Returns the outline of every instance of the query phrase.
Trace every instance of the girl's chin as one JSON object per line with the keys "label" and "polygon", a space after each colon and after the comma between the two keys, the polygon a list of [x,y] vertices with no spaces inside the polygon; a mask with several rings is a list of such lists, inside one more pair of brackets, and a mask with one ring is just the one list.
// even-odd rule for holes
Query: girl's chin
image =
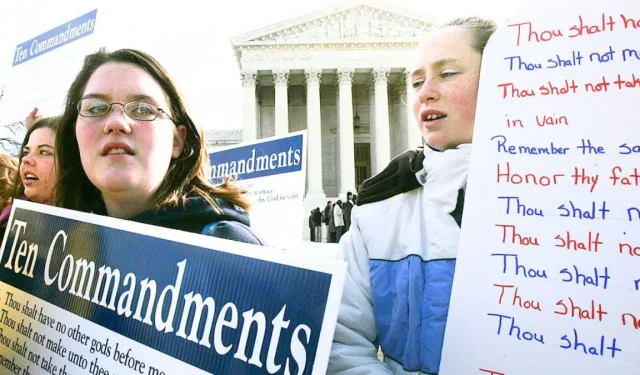
{"label": "girl's chin", "polygon": [[442,134],[438,132],[434,133],[427,134],[424,138],[427,145],[435,150],[442,151],[455,148],[463,144],[470,144],[472,139],[467,139],[462,137],[459,139],[453,139],[446,137]]}
{"label": "girl's chin", "polygon": [[26,190],[25,191],[24,196],[30,201],[32,202],[44,204],[48,204],[49,200],[43,198],[41,194],[39,194],[36,192],[30,192]]}
{"label": "girl's chin", "polygon": [[100,181],[96,181],[94,184],[100,191],[105,192],[119,192],[128,191],[133,189],[139,184],[139,179],[131,178],[124,176],[120,176],[109,178],[105,175]]}
{"label": "girl's chin", "polygon": [[426,145],[427,145],[433,149],[440,151],[447,149],[447,143],[445,138],[440,134],[439,134],[429,133],[431,134],[427,134],[424,138]]}

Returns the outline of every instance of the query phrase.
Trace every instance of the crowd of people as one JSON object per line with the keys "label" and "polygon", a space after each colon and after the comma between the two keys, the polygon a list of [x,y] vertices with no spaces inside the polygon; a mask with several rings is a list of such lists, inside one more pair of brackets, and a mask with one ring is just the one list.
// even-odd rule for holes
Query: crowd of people
{"label": "crowd of people", "polygon": [[347,192],[346,197],[346,201],[339,200],[336,202],[329,201],[322,212],[319,207],[312,210],[309,218],[310,240],[313,242],[318,242],[339,243],[340,239],[349,229],[351,222],[351,212],[358,197],[351,192]]}
{"label": "crowd of people", "polygon": [[[426,146],[406,151],[392,160],[386,170],[366,181],[355,196],[349,192],[346,201],[328,202],[324,210],[314,209],[309,218],[311,240],[339,243],[338,259],[348,262],[347,275],[327,373],[332,374],[438,374],[460,231],[483,48],[497,27],[492,21],[472,17],[454,20],[432,31],[419,46],[410,79],[410,105]],[[266,244],[251,229],[248,213],[250,208],[244,191],[229,181],[213,186],[207,179],[208,158],[201,127],[193,121],[168,73],[152,56],[130,48],[110,52],[101,50],[86,57],[84,64],[67,92],[64,110],[59,116],[43,118],[32,111],[19,159],[0,155],[0,227],[5,228],[13,200],[20,199],[258,245]],[[382,362],[378,357],[379,349],[385,355]]]}

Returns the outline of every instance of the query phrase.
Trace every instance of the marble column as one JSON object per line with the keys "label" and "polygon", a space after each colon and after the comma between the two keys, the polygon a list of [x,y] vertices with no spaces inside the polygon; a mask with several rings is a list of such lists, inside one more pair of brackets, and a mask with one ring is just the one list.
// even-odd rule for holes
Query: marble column
{"label": "marble column", "polygon": [[243,87],[243,142],[250,142],[256,140],[257,136],[256,89],[257,79],[257,72],[253,70],[245,70],[241,72],[241,76]]}
{"label": "marble column", "polygon": [[389,105],[387,88],[388,78],[390,71],[388,68],[375,68],[372,73],[375,89],[375,116],[376,120],[375,131],[375,137],[376,173],[380,172],[390,163],[390,143],[389,120]]}
{"label": "marble column", "polygon": [[307,69],[305,72],[305,77],[307,96],[307,170],[308,183],[307,197],[325,197],[322,182],[322,147],[321,124],[320,84],[322,71],[319,69]]}
{"label": "marble column", "polygon": [[346,193],[350,191],[355,193],[355,171],[354,148],[353,114],[352,101],[352,80],[355,72],[354,69],[338,69],[337,74],[339,85],[339,139],[340,161],[339,165],[340,173],[339,197],[346,197]]}
{"label": "marble column", "polygon": [[289,131],[288,118],[288,94],[287,92],[289,75],[289,71],[281,69],[273,71],[273,77],[275,89],[275,136],[282,136],[287,135]]}
{"label": "marble column", "polygon": [[377,170],[376,166],[375,149],[376,142],[375,127],[375,88],[373,79],[371,79],[367,87],[369,95],[369,105],[370,127],[370,151],[371,173],[373,175],[375,175]]}
{"label": "marble column", "polygon": [[422,135],[415,118],[413,111],[413,101],[414,91],[410,77],[411,70],[406,69],[404,72],[404,77],[406,84],[406,88],[404,98],[406,105],[406,119],[404,131],[405,131],[405,136],[407,140],[407,148],[411,149],[415,149],[423,144]]}

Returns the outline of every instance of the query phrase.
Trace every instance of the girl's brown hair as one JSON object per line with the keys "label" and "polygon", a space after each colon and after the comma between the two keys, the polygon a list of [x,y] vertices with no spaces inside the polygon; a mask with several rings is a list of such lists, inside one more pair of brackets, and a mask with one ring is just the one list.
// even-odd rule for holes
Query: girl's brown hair
{"label": "girl's brown hair", "polygon": [[228,178],[221,185],[213,186],[208,179],[209,159],[202,129],[195,124],[187,113],[183,100],[167,72],[152,56],[134,49],[123,49],[111,52],[102,49],[86,57],[82,68],[69,88],[66,99],[64,112],[61,117],[60,127],[56,140],[56,147],[59,178],[56,193],[56,205],[76,210],[101,214],[106,214],[106,209],[99,190],[91,183],[82,167],[78,143],[75,131],[77,116],[76,105],[82,97],[87,83],[94,72],[105,63],[114,62],[132,64],[142,68],[154,78],[164,91],[171,110],[171,117],[176,124],[185,126],[187,130],[183,151],[179,157],[171,160],[169,168],[162,183],[152,199],[156,209],[185,203],[188,197],[199,196],[215,209],[219,210],[213,198],[222,198],[246,210],[250,207],[245,195],[246,191],[233,185]]}

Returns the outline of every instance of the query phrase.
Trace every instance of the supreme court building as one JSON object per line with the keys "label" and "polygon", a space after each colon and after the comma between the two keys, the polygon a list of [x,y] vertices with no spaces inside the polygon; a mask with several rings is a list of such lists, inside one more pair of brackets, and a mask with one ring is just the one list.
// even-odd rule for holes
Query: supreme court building
{"label": "supreme court building", "polygon": [[415,12],[375,1],[358,0],[351,1],[235,37],[232,42],[241,74],[243,89],[243,119],[242,138],[244,142],[305,129],[308,133],[307,185],[305,208],[324,207],[326,200],[344,199],[347,191],[356,192],[359,185],[366,179],[382,170],[392,158],[408,148],[420,146],[422,140],[411,111],[406,105],[406,92],[411,89],[407,76],[419,41],[435,22],[433,18]]}

